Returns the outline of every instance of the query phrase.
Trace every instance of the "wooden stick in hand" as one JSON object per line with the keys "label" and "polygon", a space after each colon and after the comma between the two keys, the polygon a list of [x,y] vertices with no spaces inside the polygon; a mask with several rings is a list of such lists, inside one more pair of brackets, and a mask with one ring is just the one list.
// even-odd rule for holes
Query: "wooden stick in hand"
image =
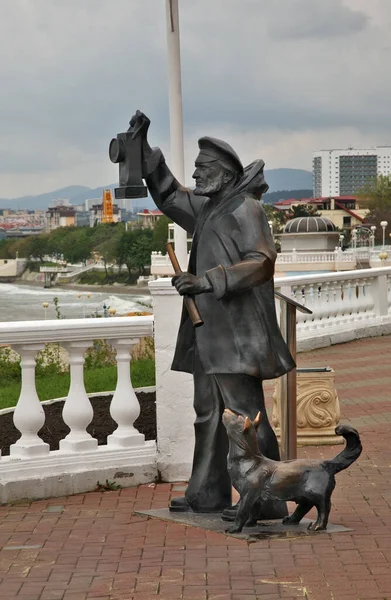
{"label": "wooden stick in hand", "polygon": [[[188,295],[183,295],[184,301],[191,320],[194,327],[198,327],[204,324],[204,323],[198,311],[197,307],[193,298]],[[182,273],[177,257],[171,243],[167,243],[166,246],[167,251],[176,276]]]}

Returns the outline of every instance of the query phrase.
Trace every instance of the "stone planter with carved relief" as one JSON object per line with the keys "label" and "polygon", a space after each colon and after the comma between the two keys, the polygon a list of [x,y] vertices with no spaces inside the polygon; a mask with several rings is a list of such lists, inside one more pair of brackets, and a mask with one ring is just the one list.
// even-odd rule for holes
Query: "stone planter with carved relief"
{"label": "stone planter with carved relief", "polygon": [[[331,445],[343,443],[343,438],[335,434],[335,427],[339,424],[340,416],[340,408],[338,396],[335,386],[335,371],[329,367],[322,369],[297,369],[297,446],[322,445]],[[280,439],[280,424],[281,420],[280,399],[280,392],[281,378],[276,384],[273,396],[273,405],[272,422],[278,439]]]}

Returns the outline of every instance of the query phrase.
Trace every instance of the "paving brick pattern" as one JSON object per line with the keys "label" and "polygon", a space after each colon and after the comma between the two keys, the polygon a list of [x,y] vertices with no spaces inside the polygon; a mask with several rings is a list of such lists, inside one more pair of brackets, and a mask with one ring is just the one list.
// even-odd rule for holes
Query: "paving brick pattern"
{"label": "paving brick pattern", "polygon": [[[0,507],[0,600],[178,600],[292,600],[302,598],[310,600],[391,600],[391,337],[383,337],[355,342],[300,355],[299,366],[330,366],[336,369],[343,419],[352,422],[359,428],[364,446],[362,457],[352,468],[338,476],[338,484],[333,496],[332,522],[351,528],[350,532],[266,540],[250,543],[217,533],[134,515],[134,510],[166,507],[171,495],[183,493],[168,484],[150,485],[110,492],[85,494],[37,502]],[[300,456],[329,457],[340,451],[340,447],[301,448]],[[272,384],[266,385],[269,402]]]}

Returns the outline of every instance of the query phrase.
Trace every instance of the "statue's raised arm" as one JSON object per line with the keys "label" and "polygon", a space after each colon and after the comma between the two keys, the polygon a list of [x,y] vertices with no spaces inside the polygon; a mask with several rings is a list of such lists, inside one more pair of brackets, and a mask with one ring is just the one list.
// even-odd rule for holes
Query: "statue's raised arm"
{"label": "statue's raised arm", "polygon": [[172,220],[191,234],[194,232],[196,220],[206,199],[195,195],[178,182],[166,164],[164,156],[160,148],[151,148],[147,137],[150,121],[144,113],[138,111],[131,117],[129,132],[132,132],[133,139],[140,138],[142,151],[142,173],[152,198],[160,210]]}

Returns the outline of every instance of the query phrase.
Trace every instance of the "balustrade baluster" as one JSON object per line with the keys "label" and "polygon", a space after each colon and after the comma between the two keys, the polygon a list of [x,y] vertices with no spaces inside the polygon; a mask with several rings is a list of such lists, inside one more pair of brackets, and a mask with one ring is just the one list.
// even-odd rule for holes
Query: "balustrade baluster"
{"label": "balustrade baluster", "polygon": [[367,319],[371,319],[376,317],[375,304],[374,292],[373,285],[374,281],[373,278],[365,278],[364,281],[365,308]]}
{"label": "balustrade baluster", "polygon": [[361,320],[362,319],[367,319],[369,310],[368,302],[369,286],[367,289],[367,283],[368,281],[365,277],[357,281],[358,291],[358,310],[357,319]]}
{"label": "balustrade baluster", "polygon": [[35,369],[36,363],[35,358],[38,351],[44,348],[44,344],[30,344],[28,345],[16,345],[12,347],[21,355],[21,390],[17,405],[14,412],[14,425],[21,433],[21,437],[10,448],[10,455],[13,457],[32,457],[44,455],[49,453],[49,445],[45,443],[37,434],[44,424],[45,420],[45,416],[44,411],[37,394],[35,382]]}
{"label": "balustrade baluster", "polygon": [[70,374],[71,380],[69,392],[65,402],[62,415],[64,421],[69,427],[71,431],[64,439],[60,441],[60,450],[75,452],[86,450],[90,450],[96,448],[98,443],[86,430],[93,417],[93,410],[89,399],[85,391],[83,371],[84,359],[84,353],[91,344],[91,342],[70,342],[64,345],[69,352]]}
{"label": "balustrade baluster", "polygon": [[314,329],[318,329],[323,326],[322,319],[323,315],[322,310],[323,306],[322,305],[323,300],[322,295],[322,285],[316,282],[312,286],[311,303],[307,306],[313,312],[312,319],[312,324]]}
{"label": "balustrade baluster", "polygon": [[345,281],[340,281],[340,321],[339,319],[340,324],[344,324],[349,318],[349,307],[348,309],[349,301],[349,290],[347,285]]}
{"label": "balustrade baluster", "polygon": [[354,279],[351,282],[351,309],[352,307],[351,313],[354,320],[357,320],[359,311],[359,295],[358,280]]}
{"label": "balustrade baluster", "polygon": [[330,302],[330,281],[322,281],[320,285],[321,289],[320,293],[321,299],[321,303],[320,318],[322,327],[326,327],[328,324],[328,320],[330,316],[331,305]]}
{"label": "balustrade baluster", "polygon": [[117,367],[118,373],[116,389],[110,407],[110,414],[119,426],[108,438],[107,442],[109,446],[119,448],[143,445],[146,437],[135,429],[134,424],[140,413],[140,406],[131,382],[130,369],[130,362],[131,358],[130,353],[131,347],[139,341],[138,339],[123,339],[110,341],[117,352]]}

